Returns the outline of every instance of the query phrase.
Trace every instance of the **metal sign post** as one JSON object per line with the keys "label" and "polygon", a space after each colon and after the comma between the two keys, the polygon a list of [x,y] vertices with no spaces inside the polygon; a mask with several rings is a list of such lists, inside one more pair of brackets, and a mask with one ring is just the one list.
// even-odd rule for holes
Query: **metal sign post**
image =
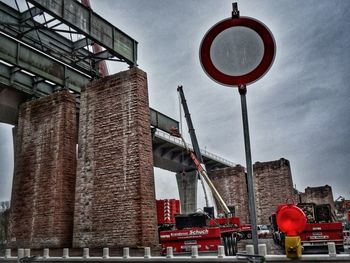
{"label": "metal sign post", "polygon": [[249,211],[252,229],[252,237],[254,249],[254,253],[258,255],[258,237],[257,230],[256,213],[255,198],[254,191],[253,168],[251,154],[250,140],[248,120],[248,116],[246,98],[246,94],[247,90],[245,85],[239,85],[238,88],[241,100],[242,115],[243,127],[244,136],[245,152],[246,159],[247,179],[248,195]]}
{"label": "metal sign post", "polygon": [[275,56],[275,42],[273,36],[269,30],[264,24],[257,20],[249,17],[241,17],[238,10],[236,2],[233,6],[232,16],[217,23],[207,32],[202,41],[200,48],[200,59],[202,67],[209,77],[220,84],[231,87],[234,86],[238,87],[241,98],[242,115],[244,138],[246,161],[249,207],[250,217],[252,228],[252,234],[254,249],[254,253],[258,255],[258,243],[255,200],[254,193],[253,170],[250,145],[248,118],[246,100],[246,85],[250,84],[258,80],[268,71],[272,64]]}

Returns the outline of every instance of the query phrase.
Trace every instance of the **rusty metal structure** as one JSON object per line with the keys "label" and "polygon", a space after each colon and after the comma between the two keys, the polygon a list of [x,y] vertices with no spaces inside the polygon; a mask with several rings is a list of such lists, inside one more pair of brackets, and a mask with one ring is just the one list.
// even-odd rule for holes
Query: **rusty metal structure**
{"label": "rusty metal structure", "polygon": [[[46,1],[34,0],[29,0],[24,2],[27,7],[22,13],[16,0],[17,9],[0,2],[0,40],[2,44],[0,50],[0,59],[5,63],[1,63],[0,70],[2,79],[1,84],[7,84],[18,83],[29,93],[37,97],[49,93],[57,87],[67,88],[75,93],[79,93],[82,86],[92,79],[100,76],[97,66],[100,61],[108,60],[124,62],[131,66],[135,66],[137,62],[137,42],[119,29],[111,24],[78,1],[72,0]],[[91,46],[97,44],[101,47],[98,53],[94,53]]]}

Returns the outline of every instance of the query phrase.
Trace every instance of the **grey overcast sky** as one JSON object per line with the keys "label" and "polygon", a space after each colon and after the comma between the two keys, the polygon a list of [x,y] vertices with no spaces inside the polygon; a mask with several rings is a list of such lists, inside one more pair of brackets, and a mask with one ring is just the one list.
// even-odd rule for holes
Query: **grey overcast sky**
{"label": "grey overcast sky", "polygon": [[[278,0],[237,0],[241,15],[256,18],[268,26],[275,38],[277,49],[275,61],[269,72],[260,80],[249,86],[247,96],[252,154],[253,162],[273,161],[283,157],[290,161],[294,183],[301,192],[308,186],[322,186],[327,184],[332,186],[334,199],[341,195],[350,199],[350,100],[350,0]],[[245,165],[240,99],[237,89],[222,86],[212,81],[203,71],[200,65],[198,53],[201,40],[209,28],[219,21],[230,16],[232,1],[220,0],[90,0],[94,11],[131,36],[139,42],[138,64],[148,75],[150,106],[175,119],[179,119],[179,103],[176,89],[177,85],[183,85],[201,148],[204,148],[236,163]],[[9,200],[12,172],[12,143],[10,126],[0,124],[0,200]],[[164,171],[156,169],[157,198],[178,197],[174,176]],[[127,66],[109,62],[108,66],[111,73],[115,73]]]}

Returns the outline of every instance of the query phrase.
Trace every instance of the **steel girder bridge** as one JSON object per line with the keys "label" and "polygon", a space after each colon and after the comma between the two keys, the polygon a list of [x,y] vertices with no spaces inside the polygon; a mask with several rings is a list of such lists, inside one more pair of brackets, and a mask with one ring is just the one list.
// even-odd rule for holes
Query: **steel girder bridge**
{"label": "steel girder bridge", "polygon": [[[14,8],[0,1],[0,121],[14,125],[17,121],[17,106],[24,101],[49,95],[60,89],[68,89],[76,98],[77,109],[79,112],[80,98],[80,89],[93,79],[99,78],[98,63],[103,60],[116,61],[126,63],[131,67],[137,66],[137,41],[132,38],[97,14],[89,8],[74,0],[24,0],[20,2],[14,1]],[[185,154],[183,144],[168,135],[170,128],[179,127],[179,122],[155,110],[150,109],[150,116],[153,140],[154,166],[175,172],[188,171],[195,169],[189,157]],[[208,152],[204,152],[204,160],[208,170],[233,166],[234,164]],[[102,48],[100,53],[94,53],[90,45],[95,43],[99,44]],[[24,11],[20,11],[20,3],[23,7]]]}

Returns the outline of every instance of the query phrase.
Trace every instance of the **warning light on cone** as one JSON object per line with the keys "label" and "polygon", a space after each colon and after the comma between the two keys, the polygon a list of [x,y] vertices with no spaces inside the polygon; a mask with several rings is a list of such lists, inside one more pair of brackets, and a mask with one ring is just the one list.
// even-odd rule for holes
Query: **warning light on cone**
{"label": "warning light on cone", "polygon": [[305,228],[307,220],[305,214],[300,208],[293,204],[287,204],[278,207],[277,214],[277,223],[282,232],[286,233],[285,242],[285,250],[287,258],[300,258],[302,254],[301,240],[299,235]]}

